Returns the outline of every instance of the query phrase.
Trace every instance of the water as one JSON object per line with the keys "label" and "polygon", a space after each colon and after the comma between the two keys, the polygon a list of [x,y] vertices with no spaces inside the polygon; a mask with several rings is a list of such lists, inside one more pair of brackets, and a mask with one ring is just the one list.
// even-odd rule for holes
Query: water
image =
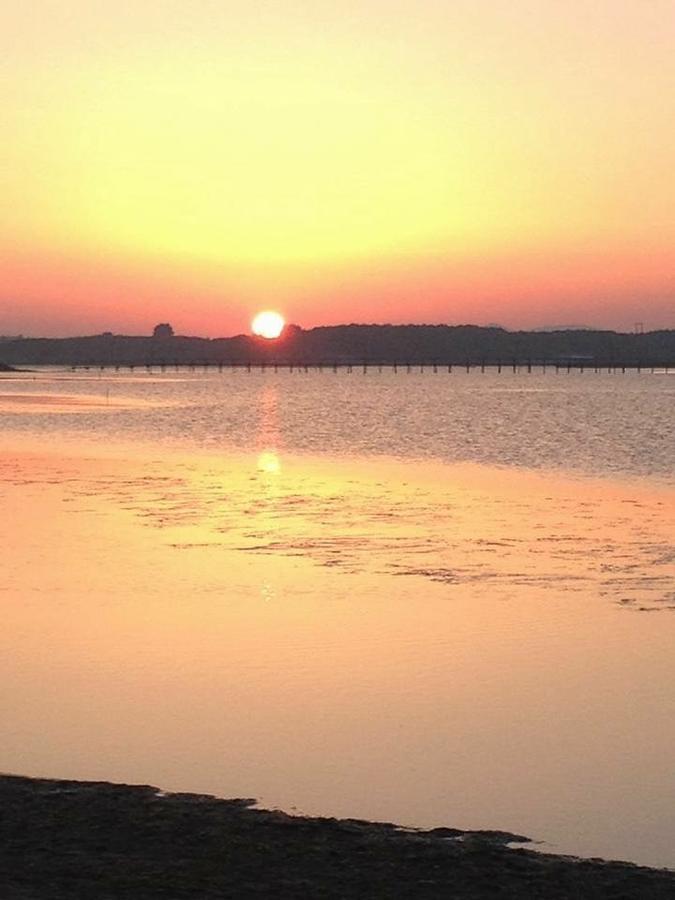
{"label": "water", "polygon": [[246,372],[242,369],[221,374],[91,375],[50,374],[47,381],[22,377],[2,382],[16,394],[55,393],[86,396],[101,403],[131,398],[165,404],[138,417],[134,409],[102,417],[81,411],[69,416],[34,415],[29,423],[10,422],[10,427],[48,432],[65,430],[205,448],[253,448],[267,441],[288,451],[350,457],[381,454],[402,459],[436,459],[448,462],[468,461],[492,465],[539,469],[555,468],[604,475],[647,475],[675,479],[675,375],[512,374],[394,374],[387,370],[363,375]]}
{"label": "water", "polygon": [[159,783],[163,788],[257,797],[265,804],[312,813],[386,819],[411,825],[506,829],[541,840],[543,849],[675,866],[675,789],[671,775],[675,720],[675,502],[674,378],[658,375],[279,374],[243,373],[76,376],[51,372],[0,381],[0,493],[8,537],[0,568],[5,625],[0,640],[4,740],[0,767],[21,773]]}

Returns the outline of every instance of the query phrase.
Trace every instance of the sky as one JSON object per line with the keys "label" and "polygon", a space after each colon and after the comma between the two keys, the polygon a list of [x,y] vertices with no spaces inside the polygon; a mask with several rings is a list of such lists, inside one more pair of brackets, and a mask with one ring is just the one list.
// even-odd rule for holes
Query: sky
{"label": "sky", "polygon": [[509,328],[580,325],[632,330],[638,320],[648,329],[675,326],[675,11],[672,0],[142,0],[0,0],[0,334],[65,335],[101,332],[148,333],[158,321],[170,321],[178,333],[215,336],[246,332],[259,309],[273,308],[303,327],[348,322],[497,323]]}

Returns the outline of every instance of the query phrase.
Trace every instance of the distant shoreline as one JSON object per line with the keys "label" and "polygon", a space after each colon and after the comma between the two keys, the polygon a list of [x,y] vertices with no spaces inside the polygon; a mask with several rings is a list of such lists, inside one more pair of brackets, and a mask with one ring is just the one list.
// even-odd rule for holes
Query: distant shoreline
{"label": "distant shoreline", "polygon": [[628,864],[540,854],[529,850],[508,848],[507,843],[528,839],[501,832],[468,832],[446,827],[414,832],[390,824],[297,816],[254,808],[251,800],[223,800],[210,796],[163,793],[155,787],[41,779],[0,775],[0,878],[4,884],[3,900],[71,900],[75,897],[118,898],[141,900],[166,897],[211,900],[226,898],[353,898],[429,900],[476,900],[480,898],[615,898],[645,900],[675,897],[675,872]]}
{"label": "distant shoreline", "polygon": [[497,327],[434,325],[360,325],[353,324],[307,329],[289,324],[279,339],[269,340],[249,335],[239,335],[214,339],[181,335],[132,336],[109,333],[71,338],[24,338],[1,341],[0,358],[7,365],[57,365],[79,367],[96,366],[105,367],[199,365],[292,365],[296,366],[375,365],[504,366],[551,366],[581,368],[658,368],[675,367],[675,329],[666,329],[642,333],[628,333],[595,330],[511,331]]}

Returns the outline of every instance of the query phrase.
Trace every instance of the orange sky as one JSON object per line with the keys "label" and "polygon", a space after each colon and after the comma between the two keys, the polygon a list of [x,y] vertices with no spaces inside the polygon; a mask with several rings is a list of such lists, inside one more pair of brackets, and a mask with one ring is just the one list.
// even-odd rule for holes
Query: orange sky
{"label": "orange sky", "polygon": [[69,334],[108,330],[145,333],[159,320],[170,320],[179,332],[215,335],[244,331],[259,308],[273,306],[304,327],[347,321],[500,323],[508,327],[583,323],[629,330],[638,319],[648,328],[675,327],[675,70],[673,0],[566,0],[360,0],[283,0],[253,4],[237,0],[119,0],[114,5],[95,0],[41,1],[0,7],[0,104],[0,187],[4,208],[0,226],[0,333]]}

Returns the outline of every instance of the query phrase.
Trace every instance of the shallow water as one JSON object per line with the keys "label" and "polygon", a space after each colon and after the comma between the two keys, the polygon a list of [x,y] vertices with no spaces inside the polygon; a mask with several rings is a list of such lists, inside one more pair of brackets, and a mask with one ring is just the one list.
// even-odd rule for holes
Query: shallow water
{"label": "shallow water", "polygon": [[[154,445],[217,449],[283,448],[285,452],[354,457],[385,455],[402,459],[430,459],[536,469],[558,469],[604,475],[640,475],[675,480],[675,374],[565,374],[455,373],[396,374],[369,369],[369,374],[267,372],[239,370],[233,372],[126,374],[121,372],[0,376],[0,393],[54,394],[56,412],[45,406],[29,421],[0,408],[0,426],[34,432],[150,440]],[[105,417],[85,406],[67,416],[58,399],[64,395],[118,403],[134,399],[157,404],[140,417],[134,409],[110,409]]]}
{"label": "shallow water", "polygon": [[[259,797],[263,803],[313,813],[387,819],[409,824],[505,829],[545,841],[544,849],[675,866],[675,801],[671,759],[675,730],[675,468],[671,378],[656,376],[284,374],[241,373],[217,375],[14,378],[0,389],[44,398],[26,414],[0,407],[0,495],[9,536],[0,564],[5,627],[0,636],[4,770],[35,774],[159,783],[163,788]],[[106,394],[145,402],[126,409],[63,404],[62,394],[94,398]]]}

